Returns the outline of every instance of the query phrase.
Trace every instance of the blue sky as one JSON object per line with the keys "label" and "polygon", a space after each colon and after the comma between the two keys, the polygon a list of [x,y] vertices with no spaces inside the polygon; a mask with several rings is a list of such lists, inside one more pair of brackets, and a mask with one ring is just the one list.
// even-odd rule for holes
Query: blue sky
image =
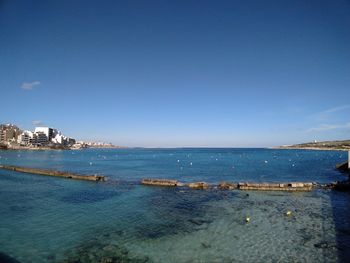
{"label": "blue sky", "polygon": [[40,123],[61,129],[66,135],[79,139],[100,140],[126,146],[166,147],[197,146],[222,147],[240,147],[269,146],[319,140],[350,139],[350,1],[253,1],[10,1],[0,1],[0,81],[1,101],[0,122],[12,122],[24,129],[33,129],[35,124]]}

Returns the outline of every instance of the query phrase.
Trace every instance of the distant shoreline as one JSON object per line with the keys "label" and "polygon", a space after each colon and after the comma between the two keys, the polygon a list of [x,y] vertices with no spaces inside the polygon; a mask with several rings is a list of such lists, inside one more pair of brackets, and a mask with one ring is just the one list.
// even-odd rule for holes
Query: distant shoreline
{"label": "distant shoreline", "polygon": [[274,147],[272,148],[279,149],[297,149],[318,150],[323,150],[344,151],[350,151],[350,140],[343,140],[341,141],[334,141],[312,142],[299,144],[291,145],[287,145]]}
{"label": "distant shoreline", "polygon": [[45,146],[39,147],[35,147],[17,146],[12,146],[8,147],[0,147],[0,151],[19,150],[32,151],[59,151],[64,150],[62,151],[69,150],[75,150],[94,149],[128,149],[128,147],[120,146],[93,146],[77,148],[71,147],[49,147]]}
{"label": "distant shoreline", "polygon": [[[70,147],[51,147],[43,146],[39,147],[17,146],[13,146],[5,148],[0,146],[0,151],[16,150],[33,151],[52,151],[73,150],[96,149],[157,149],[159,148],[149,148],[137,147],[115,146],[91,146],[78,148]],[[346,147],[326,147],[328,146],[320,147],[311,146],[291,145],[286,146],[282,146],[264,147],[259,147],[260,149],[283,150],[304,150],[327,151],[350,151],[350,147],[344,146]],[[215,149],[227,149],[229,148],[223,147],[215,147]],[[176,149],[178,148],[160,148],[159,149]],[[254,147],[244,148],[247,149],[257,149]],[[202,147],[188,147],[191,148],[204,148]],[[237,148],[235,147],[228,147],[233,149]],[[237,149],[242,149],[238,146]]]}
{"label": "distant shoreline", "polygon": [[303,147],[285,146],[280,146],[276,147],[272,147],[268,149],[273,149],[290,150],[307,150],[324,151],[350,151],[350,148],[330,148],[324,147],[326,148],[318,147]]}

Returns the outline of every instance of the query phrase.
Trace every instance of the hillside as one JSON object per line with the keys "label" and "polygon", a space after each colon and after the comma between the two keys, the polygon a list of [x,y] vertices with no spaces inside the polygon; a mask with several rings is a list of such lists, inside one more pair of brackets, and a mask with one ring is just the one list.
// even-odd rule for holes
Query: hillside
{"label": "hillside", "polygon": [[278,148],[287,149],[306,149],[325,150],[350,150],[350,140],[344,140],[340,141],[331,141],[315,142],[311,142],[298,144],[278,147]]}

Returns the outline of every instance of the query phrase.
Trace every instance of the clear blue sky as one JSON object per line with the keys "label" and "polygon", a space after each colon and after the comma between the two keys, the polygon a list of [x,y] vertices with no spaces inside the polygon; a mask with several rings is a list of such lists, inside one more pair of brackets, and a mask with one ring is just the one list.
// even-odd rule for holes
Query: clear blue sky
{"label": "clear blue sky", "polygon": [[0,1],[0,81],[1,101],[0,122],[12,122],[24,129],[33,129],[33,123],[41,123],[58,128],[67,135],[80,139],[100,140],[126,146],[203,146],[236,147],[268,146],[317,140],[350,139],[350,1],[341,0],[319,1],[268,1],[188,1],[5,1]]}

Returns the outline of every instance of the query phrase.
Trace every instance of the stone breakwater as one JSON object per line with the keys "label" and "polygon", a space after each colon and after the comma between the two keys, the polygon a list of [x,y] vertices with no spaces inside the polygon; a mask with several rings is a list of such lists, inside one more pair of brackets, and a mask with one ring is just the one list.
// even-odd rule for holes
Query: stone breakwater
{"label": "stone breakwater", "polygon": [[146,185],[164,186],[182,186],[184,185],[180,183],[176,180],[158,179],[142,179],[141,184]]}
{"label": "stone breakwater", "polygon": [[144,185],[163,186],[170,186],[174,187],[179,186],[186,186],[193,189],[207,189],[210,187],[216,187],[223,190],[248,190],[271,191],[309,191],[316,187],[316,184],[310,183],[297,182],[287,183],[246,183],[248,182],[243,183],[223,182],[216,186],[212,186],[205,182],[196,182],[185,184],[179,182],[175,180],[159,179],[143,179],[140,183]]}
{"label": "stone breakwater", "polygon": [[[350,190],[350,180],[325,184],[320,184],[308,182],[299,182],[277,183],[262,183],[242,182],[238,183],[232,182],[222,182],[217,185],[211,185],[205,182],[199,182],[183,183],[176,180],[147,178],[140,181],[142,185],[170,187],[187,187],[193,189],[201,189],[203,190],[211,188],[217,188],[223,190],[242,190],[265,191],[310,191],[316,188],[321,189],[332,189],[346,191]],[[71,179],[101,182],[107,181],[107,177],[100,175],[82,175],[69,172],[65,172],[53,170],[5,165],[0,165],[0,169],[33,174],[56,177]]]}
{"label": "stone breakwater", "polygon": [[105,176],[95,175],[81,175],[68,172],[64,172],[60,171],[43,169],[33,168],[14,166],[4,165],[0,165],[0,169],[9,170],[24,173],[36,174],[40,175],[56,177],[60,177],[70,179],[82,180],[91,181],[102,182],[106,181],[107,178]]}

